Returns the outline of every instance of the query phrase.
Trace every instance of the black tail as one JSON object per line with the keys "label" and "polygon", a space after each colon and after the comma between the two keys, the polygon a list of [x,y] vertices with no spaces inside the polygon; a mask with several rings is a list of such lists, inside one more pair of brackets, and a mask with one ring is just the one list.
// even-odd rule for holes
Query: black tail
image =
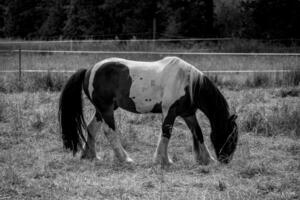
{"label": "black tail", "polygon": [[83,141],[86,145],[86,140],[83,134],[83,129],[87,130],[86,129],[86,124],[83,116],[82,95],[82,85],[87,69],[81,69],[71,76],[67,82],[62,90],[59,102],[59,109],[58,114],[62,137],[64,147],[73,151],[74,155],[78,150],[78,148],[82,148]]}

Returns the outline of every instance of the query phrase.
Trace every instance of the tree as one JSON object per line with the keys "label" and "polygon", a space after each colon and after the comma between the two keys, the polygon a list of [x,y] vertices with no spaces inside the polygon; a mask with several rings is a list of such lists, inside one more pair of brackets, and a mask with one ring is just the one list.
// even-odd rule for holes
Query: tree
{"label": "tree", "polygon": [[58,0],[51,0],[53,1],[49,1],[49,4],[48,15],[46,19],[43,23],[39,31],[40,37],[46,39],[50,39],[57,38],[62,35],[62,31],[64,26],[64,23],[66,19],[66,12],[62,1]]}
{"label": "tree", "polygon": [[45,18],[45,11],[44,13],[45,6],[43,6],[44,1],[32,0],[12,0],[8,2],[6,13],[5,12],[4,31],[5,35],[11,37],[31,38],[38,35],[38,31],[41,25]]}
{"label": "tree", "polygon": [[213,0],[197,0],[193,1],[187,0],[170,0],[166,6],[168,9],[169,18],[168,20],[169,24],[166,28],[166,34],[171,35],[177,36],[192,37],[207,37],[213,35],[213,8],[214,10]]}
{"label": "tree", "polygon": [[241,37],[242,31],[242,27],[243,21],[241,21],[248,17],[247,16],[241,12],[241,0],[217,0],[219,1],[215,1],[215,7],[214,12],[215,16],[214,25],[216,31],[216,35],[219,37]]}
{"label": "tree", "polygon": [[0,37],[3,37],[4,35],[4,18],[6,6],[5,2],[1,2],[0,5]]}
{"label": "tree", "polygon": [[249,14],[251,18],[251,23],[245,23],[245,30],[244,34],[247,36],[250,32],[250,36],[254,37],[263,38],[294,38],[299,37],[300,33],[299,29],[300,9],[300,0],[271,0],[273,1],[266,0],[249,0],[243,3],[244,12]]}
{"label": "tree", "polygon": [[[93,37],[93,35],[97,35],[97,31],[96,31],[99,27],[97,24],[98,21],[99,23],[99,19],[103,19],[103,17],[99,16],[99,12],[100,13],[104,16],[106,16],[105,12],[101,13],[102,9],[101,8],[102,3],[103,5],[103,1],[91,0],[71,0],[71,2],[68,10],[67,19],[65,25],[63,29],[64,36],[68,38],[77,38],[84,37],[82,38],[89,37]],[[101,21],[100,24],[102,24]]]}

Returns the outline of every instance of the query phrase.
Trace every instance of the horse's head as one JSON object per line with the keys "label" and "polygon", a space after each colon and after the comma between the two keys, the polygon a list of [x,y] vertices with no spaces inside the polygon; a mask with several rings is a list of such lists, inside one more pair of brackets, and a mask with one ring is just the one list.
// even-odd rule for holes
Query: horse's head
{"label": "horse's head", "polygon": [[223,130],[217,130],[220,131],[226,131],[221,134],[219,132],[218,134],[214,133],[211,134],[211,139],[216,153],[217,159],[221,162],[226,164],[230,162],[232,158],[233,154],[236,149],[237,144],[238,140],[238,130],[236,122],[237,115],[231,115],[228,120],[224,124]]}

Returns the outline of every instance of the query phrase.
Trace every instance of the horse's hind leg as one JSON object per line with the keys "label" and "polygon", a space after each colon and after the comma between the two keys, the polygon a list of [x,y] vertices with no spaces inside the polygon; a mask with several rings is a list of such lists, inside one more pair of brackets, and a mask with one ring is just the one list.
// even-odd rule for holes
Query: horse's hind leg
{"label": "horse's hind leg", "polygon": [[133,161],[123,147],[121,143],[120,137],[120,133],[115,126],[115,123],[113,109],[112,105],[109,109],[104,112],[100,112],[102,113],[103,120],[104,118],[103,129],[104,133],[110,143],[112,147],[116,157],[119,161],[124,162],[132,163]]}
{"label": "horse's hind leg", "polygon": [[100,130],[101,126],[101,122],[98,117],[99,113],[96,113],[88,124],[87,131],[88,131],[87,144],[88,145],[85,145],[81,158],[84,159],[95,159],[96,157],[95,145],[96,137],[97,132]]}
{"label": "horse's hind leg", "polygon": [[208,165],[210,161],[214,160],[212,156],[210,154],[204,142],[204,141],[201,129],[198,123],[197,119],[195,115],[191,115],[193,116],[185,117],[183,118],[187,125],[191,131],[193,135],[193,146],[195,157],[196,162],[197,162],[202,165]]}

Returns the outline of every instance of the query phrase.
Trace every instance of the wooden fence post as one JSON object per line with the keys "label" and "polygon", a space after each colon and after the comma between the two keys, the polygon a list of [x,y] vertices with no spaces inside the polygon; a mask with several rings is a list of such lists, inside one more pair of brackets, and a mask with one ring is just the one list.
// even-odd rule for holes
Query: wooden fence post
{"label": "wooden fence post", "polygon": [[22,65],[21,56],[22,52],[21,51],[21,47],[19,50],[19,82],[21,82],[22,70]]}

